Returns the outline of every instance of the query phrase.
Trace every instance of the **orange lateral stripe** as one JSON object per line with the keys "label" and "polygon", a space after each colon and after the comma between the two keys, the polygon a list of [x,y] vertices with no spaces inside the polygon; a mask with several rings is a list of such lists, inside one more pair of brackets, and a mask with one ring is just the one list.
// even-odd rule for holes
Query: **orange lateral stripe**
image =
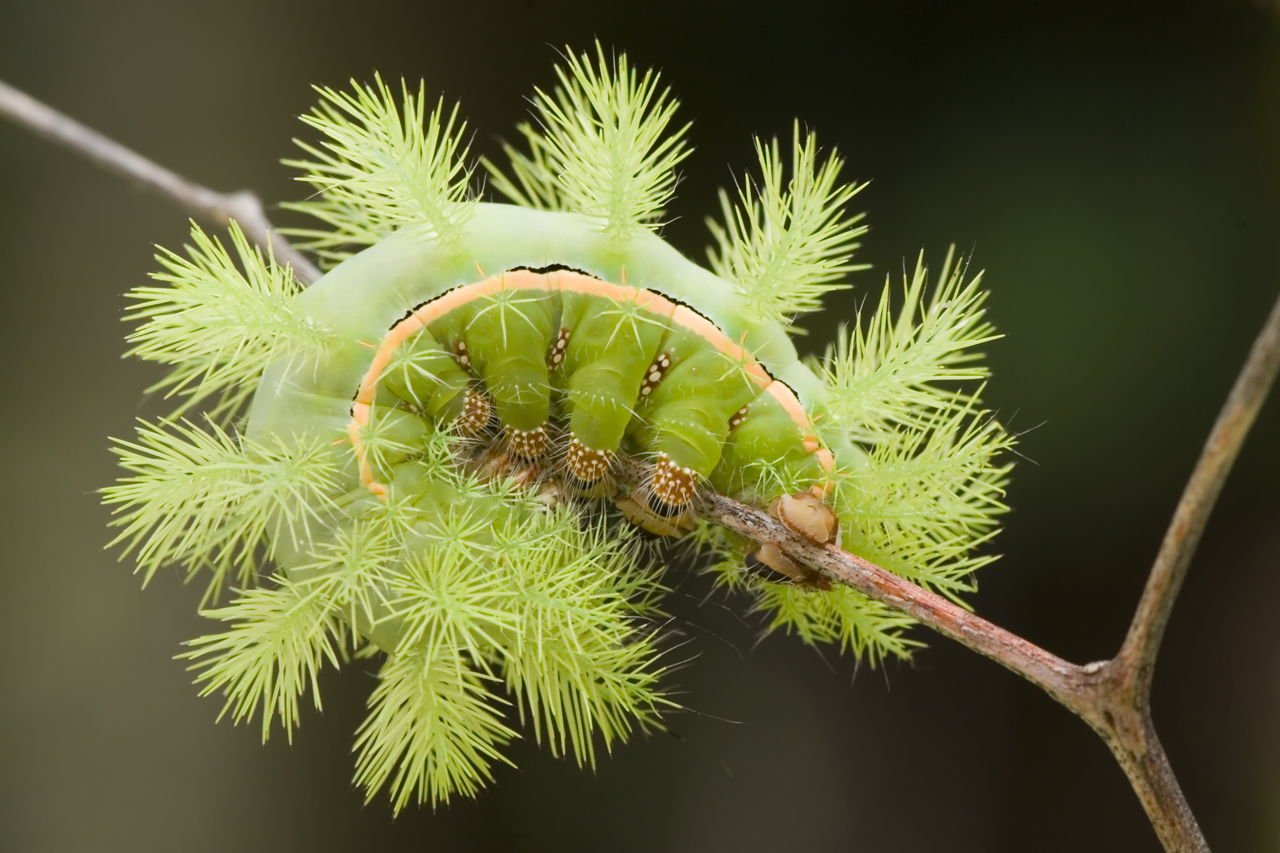
{"label": "orange lateral stripe", "polygon": [[829,450],[822,448],[802,405],[792,390],[782,382],[772,379],[765,368],[745,349],[731,340],[709,319],[655,291],[607,282],[572,270],[558,270],[546,274],[525,270],[511,270],[476,282],[462,285],[420,306],[391,328],[380,343],[356,393],[347,432],[357,456],[361,484],[380,498],[386,498],[387,486],[375,480],[361,438],[361,430],[368,424],[379,381],[396,350],[434,321],[474,300],[508,290],[535,290],[569,292],[603,297],[618,302],[634,302],[637,306],[697,335],[727,357],[739,363],[755,384],[776,399],[799,429],[806,452],[816,454],[825,471],[834,470],[834,460]]}
{"label": "orange lateral stripe", "polygon": [[792,390],[784,383],[774,379],[766,388],[764,393],[768,394],[776,400],[796,425],[801,434],[805,449],[808,453],[816,453],[820,448],[820,442],[812,430],[812,426],[802,405]]}
{"label": "orange lateral stripe", "polygon": [[550,273],[547,278],[554,283],[554,289],[578,294],[600,296],[618,302],[633,302],[640,308],[657,315],[664,319],[671,319],[680,306],[666,297],[654,291],[606,282],[574,271],[561,270]]}
{"label": "orange lateral stripe", "polygon": [[758,387],[766,390],[772,380],[766,371],[752,355],[727,337],[714,323],[695,311],[682,305],[677,308],[672,320],[676,324],[696,334],[728,358],[739,363],[743,369]]}

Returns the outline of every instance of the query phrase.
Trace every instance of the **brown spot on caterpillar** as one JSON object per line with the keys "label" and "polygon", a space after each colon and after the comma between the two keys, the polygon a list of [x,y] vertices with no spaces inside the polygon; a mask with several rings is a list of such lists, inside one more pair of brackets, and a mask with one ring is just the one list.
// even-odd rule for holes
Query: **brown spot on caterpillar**
{"label": "brown spot on caterpillar", "polygon": [[568,328],[560,327],[557,337],[551,349],[548,360],[549,368],[553,371],[560,367],[564,360],[568,342],[570,338],[571,332]]}
{"label": "brown spot on caterpillar", "polygon": [[457,361],[460,366],[465,369],[470,369],[471,365],[471,359],[465,341],[459,340],[454,346],[454,354]]}
{"label": "brown spot on caterpillar", "polygon": [[731,417],[728,423],[728,427],[730,431],[734,430],[744,422],[748,414],[749,406],[743,406]]}

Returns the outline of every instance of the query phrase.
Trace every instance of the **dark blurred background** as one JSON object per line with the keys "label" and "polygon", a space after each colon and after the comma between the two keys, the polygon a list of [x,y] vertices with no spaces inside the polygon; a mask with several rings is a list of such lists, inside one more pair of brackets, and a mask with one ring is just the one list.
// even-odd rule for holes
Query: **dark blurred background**
{"label": "dark blurred background", "polygon": [[[403,74],[461,101],[483,153],[522,116],[531,86],[549,84],[556,45],[588,46],[593,36],[660,70],[682,99],[698,152],[688,161],[668,238],[700,258],[715,191],[751,161],[750,133],[786,133],[797,115],[848,156],[851,174],[874,181],[860,198],[873,224],[862,258],[875,267],[818,322],[830,327],[922,247],[937,260],[953,240],[988,271],[992,314],[1007,338],[991,348],[990,400],[1023,436],[1000,561],[983,573],[979,612],[1074,661],[1108,657],[1117,646],[1184,478],[1280,282],[1280,14],[1263,3],[811,3],[309,2],[8,2],[0,6],[0,76],[188,176],[220,189],[253,188],[273,203],[301,194],[280,165],[316,84]],[[871,671],[779,636],[756,644],[759,625],[718,603],[700,607],[703,579],[681,580],[676,606],[700,656],[676,677],[690,712],[671,719],[678,736],[650,735],[584,773],[526,743],[482,798],[390,819],[385,799],[365,806],[350,783],[352,737],[373,679],[358,667],[325,680],[325,713],[308,713],[294,744],[259,745],[256,729],[214,723],[220,703],[198,699],[174,653],[205,626],[194,614],[199,592],[164,574],[145,592],[111,553],[94,490],[115,476],[105,437],[160,409],[140,393],[156,372],[122,360],[121,293],[152,271],[152,244],[180,245],[186,214],[13,127],[0,123],[0,257],[3,261],[6,556],[0,614],[0,849],[19,851],[120,850],[784,850],[1148,851],[1157,844],[1122,774],[1087,727],[1007,672],[935,636],[912,664]],[[1156,723],[1209,838],[1219,850],[1280,850],[1280,408],[1273,399],[1260,420],[1214,516],[1172,622],[1156,682]]]}

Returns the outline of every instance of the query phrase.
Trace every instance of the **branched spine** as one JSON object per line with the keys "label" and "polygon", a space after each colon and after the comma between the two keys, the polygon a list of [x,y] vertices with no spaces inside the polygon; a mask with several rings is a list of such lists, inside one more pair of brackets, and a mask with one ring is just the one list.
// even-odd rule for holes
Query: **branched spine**
{"label": "branched spine", "polygon": [[816,135],[802,134],[798,121],[793,128],[790,170],[785,169],[778,141],[754,141],[761,174],[758,179],[747,178],[740,184],[736,201],[723,189],[720,194],[722,222],[707,219],[715,245],[708,251],[711,270],[735,283],[752,308],[765,317],[790,324],[796,315],[819,309],[824,294],[850,286],[842,280],[847,273],[860,269],[850,261],[866,228],[861,214],[851,214],[845,209],[865,184],[844,183],[840,177],[844,160],[835,152],[819,163]]}
{"label": "branched spine", "polygon": [[526,154],[506,145],[513,175],[510,179],[490,163],[486,166],[495,177],[495,188],[514,201],[541,208],[571,210],[597,219],[606,233],[619,240],[641,230],[656,230],[677,183],[676,167],[691,153],[684,139],[688,124],[667,131],[679,103],[660,85],[657,73],[649,71],[639,75],[623,54],[611,60],[597,42],[595,56],[566,52],[563,64],[555,69],[560,85],[550,91],[536,89],[533,102],[540,130],[524,124],[518,128],[530,150]]}
{"label": "branched spine", "polygon": [[253,390],[267,364],[280,358],[317,359],[330,341],[332,332],[304,316],[292,299],[300,290],[288,267],[281,267],[250,245],[239,226],[233,221],[228,228],[234,254],[192,222],[191,244],[186,247],[186,256],[161,248],[155,257],[162,269],[151,276],[163,285],[135,287],[126,296],[132,302],[124,320],[140,324],[126,339],[133,345],[126,355],[170,366],[170,373],[150,389],[185,398],[173,418],[208,400],[216,401],[209,415],[223,420],[237,413]]}
{"label": "branched spine", "polygon": [[399,102],[379,75],[370,86],[352,81],[349,92],[317,86],[322,102],[301,120],[324,137],[319,144],[295,141],[308,158],[284,161],[303,172],[298,178],[319,193],[316,199],[284,205],[319,219],[327,228],[289,231],[330,266],[350,255],[353,247],[368,247],[401,228],[418,228],[444,242],[456,237],[469,215],[468,197],[471,168],[467,162],[466,125],[459,119],[457,106],[448,109],[442,99],[428,114],[425,87],[421,82],[415,92],[402,80]]}

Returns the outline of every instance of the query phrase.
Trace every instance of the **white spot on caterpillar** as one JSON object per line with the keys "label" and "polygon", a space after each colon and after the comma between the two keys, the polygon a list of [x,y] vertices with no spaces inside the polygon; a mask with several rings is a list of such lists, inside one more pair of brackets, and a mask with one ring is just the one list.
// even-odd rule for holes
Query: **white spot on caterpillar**
{"label": "white spot on caterpillar", "polygon": [[558,369],[563,362],[571,332],[568,328],[561,327],[549,357],[549,366],[551,370]]}
{"label": "white spot on caterpillar", "polygon": [[671,359],[667,353],[660,353],[647,370],[645,378],[639,392],[641,398],[648,397],[662,380],[671,363]]}

